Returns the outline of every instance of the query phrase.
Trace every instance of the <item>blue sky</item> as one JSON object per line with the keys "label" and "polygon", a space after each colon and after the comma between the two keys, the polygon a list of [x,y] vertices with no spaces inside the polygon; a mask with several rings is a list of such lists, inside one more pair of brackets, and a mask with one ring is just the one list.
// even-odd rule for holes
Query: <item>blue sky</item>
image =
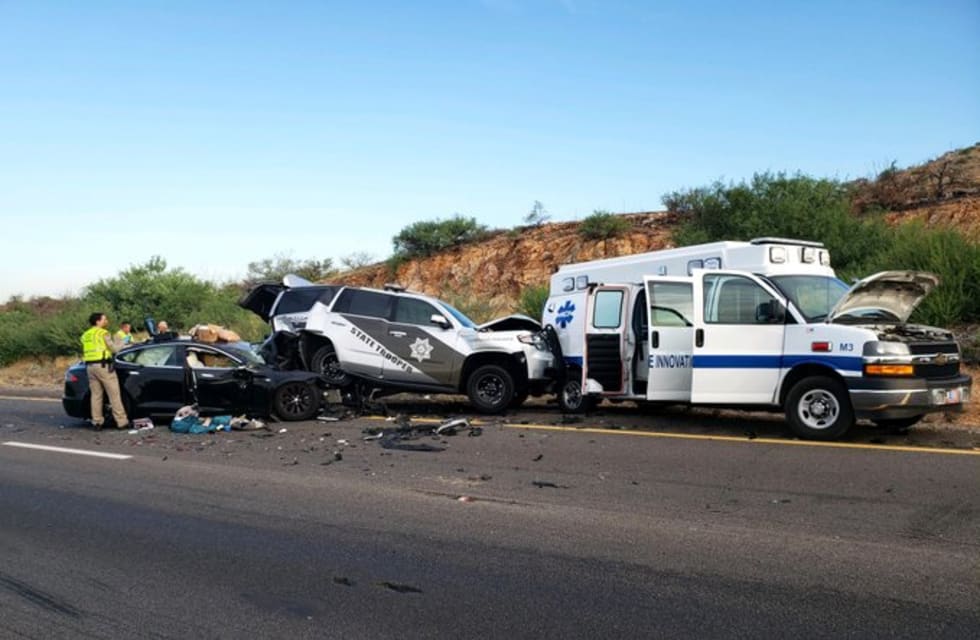
{"label": "blue sky", "polygon": [[442,2],[21,2],[0,0],[0,214],[7,237],[0,255],[0,301],[13,293],[61,295],[157,254],[203,277],[222,279],[243,276],[247,262],[283,253],[298,257],[341,257],[360,250],[381,258],[390,253],[392,236],[411,222],[463,213],[491,226],[512,227],[540,199],[555,220],[574,220],[600,208],[615,211],[659,210],[665,192],[775,169],[842,178],[869,176],[893,161],[908,165],[980,140],[980,4],[976,0],[923,2],[631,2],[579,0],[461,0]]}

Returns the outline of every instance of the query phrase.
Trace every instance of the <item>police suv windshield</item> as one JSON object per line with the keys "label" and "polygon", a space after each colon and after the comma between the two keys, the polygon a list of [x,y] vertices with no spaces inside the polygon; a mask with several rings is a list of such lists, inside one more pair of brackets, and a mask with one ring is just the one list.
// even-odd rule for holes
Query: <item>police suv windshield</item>
{"label": "police suv windshield", "polygon": [[465,315],[450,305],[444,302],[440,302],[440,305],[451,315],[465,328],[476,328],[476,324]]}
{"label": "police suv windshield", "polygon": [[768,277],[803,315],[807,322],[818,322],[824,320],[840,299],[850,288],[839,279],[826,276],[804,275],[781,275]]}

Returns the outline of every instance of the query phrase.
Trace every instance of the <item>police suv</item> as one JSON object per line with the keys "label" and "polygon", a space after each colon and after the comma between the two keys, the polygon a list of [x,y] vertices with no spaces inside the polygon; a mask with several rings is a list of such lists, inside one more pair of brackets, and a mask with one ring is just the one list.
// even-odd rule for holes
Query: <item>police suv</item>
{"label": "police suv", "polygon": [[542,323],[556,331],[565,369],[559,384],[558,403],[567,411],[585,411],[603,398],[701,405],[781,408],[796,435],[814,439],[835,439],[846,433],[858,418],[897,428],[913,425],[929,412],[960,409],[970,399],[971,379],[960,372],[960,350],[950,331],[906,322],[917,304],[939,283],[933,274],[905,271],[880,272],[849,287],[834,276],[829,253],[821,243],[764,237],[749,242],[721,242],[563,266],[553,275]]}
{"label": "police suv", "polygon": [[295,333],[298,355],[305,368],[322,374],[330,384],[343,388],[359,385],[388,392],[412,391],[466,394],[474,407],[482,412],[497,413],[519,405],[530,395],[541,395],[547,391],[554,378],[555,359],[541,333],[541,325],[535,320],[522,316],[512,316],[481,325],[476,324],[446,302],[389,285],[385,290],[350,287],[341,288],[335,296],[315,303],[308,313],[304,327]]}

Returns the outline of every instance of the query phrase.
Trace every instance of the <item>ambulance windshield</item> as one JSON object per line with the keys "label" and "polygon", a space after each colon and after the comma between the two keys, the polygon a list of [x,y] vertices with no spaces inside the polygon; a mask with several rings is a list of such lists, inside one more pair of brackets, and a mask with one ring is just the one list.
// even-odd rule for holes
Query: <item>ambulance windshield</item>
{"label": "ambulance windshield", "polygon": [[845,283],[836,278],[826,276],[806,275],[781,275],[768,278],[779,288],[804,316],[807,322],[818,322],[823,321],[841,298],[850,289]]}

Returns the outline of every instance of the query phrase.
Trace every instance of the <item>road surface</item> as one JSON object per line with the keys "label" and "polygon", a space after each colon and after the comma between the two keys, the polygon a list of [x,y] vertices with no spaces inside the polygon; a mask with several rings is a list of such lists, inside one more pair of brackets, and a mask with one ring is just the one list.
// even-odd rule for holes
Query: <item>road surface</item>
{"label": "road surface", "polygon": [[[650,417],[613,409],[571,424],[540,408],[486,423],[480,437],[419,438],[387,448],[362,438],[364,428],[392,429],[393,423],[376,418],[274,425],[272,431],[179,437],[161,427],[144,433],[94,432],[63,416],[56,401],[3,394],[0,408],[0,638],[605,638],[816,637],[975,638],[980,634],[980,454],[975,442],[934,437],[930,449],[871,433],[839,446],[813,446],[786,438],[777,420],[740,421],[682,412]],[[435,404],[428,411],[457,412],[460,406]]]}

